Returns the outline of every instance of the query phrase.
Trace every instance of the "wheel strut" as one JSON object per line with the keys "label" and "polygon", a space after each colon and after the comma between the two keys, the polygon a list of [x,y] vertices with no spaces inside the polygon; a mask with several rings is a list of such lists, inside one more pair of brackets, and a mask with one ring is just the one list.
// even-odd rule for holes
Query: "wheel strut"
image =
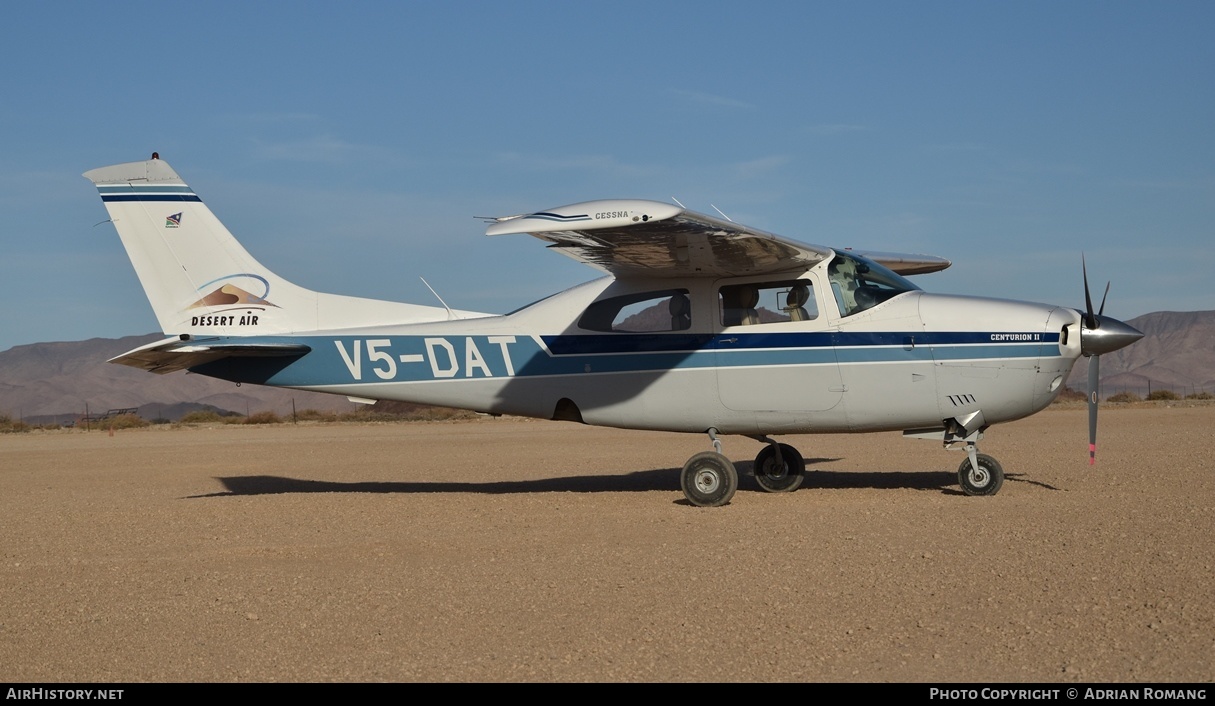
{"label": "wheel strut", "polygon": [[966,441],[966,451],[971,463],[971,467],[976,469],[979,468],[977,444],[973,441]]}

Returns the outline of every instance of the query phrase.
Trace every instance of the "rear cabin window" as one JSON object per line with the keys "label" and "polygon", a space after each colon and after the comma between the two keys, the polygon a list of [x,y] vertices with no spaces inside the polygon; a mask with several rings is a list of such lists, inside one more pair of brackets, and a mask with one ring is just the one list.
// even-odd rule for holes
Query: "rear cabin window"
{"label": "rear cabin window", "polygon": [[639,333],[681,331],[689,329],[691,325],[691,306],[687,291],[683,288],[618,296],[598,301],[591,304],[579,319],[578,326],[583,330],[606,332],[626,332]]}
{"label": "rear cabin window", "polygon": [[812,281],[799,279],[771,282],[762,282],[725,286],[718,290],[722,325],[726,327],[770,323],[815,320],[819,314]]}

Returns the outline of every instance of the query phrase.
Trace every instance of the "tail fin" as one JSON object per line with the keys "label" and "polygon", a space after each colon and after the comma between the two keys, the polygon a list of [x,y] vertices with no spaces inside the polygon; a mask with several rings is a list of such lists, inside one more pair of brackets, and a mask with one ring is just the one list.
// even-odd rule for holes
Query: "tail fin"
{"label": "tail fin", "polygon": [[[115,165],[87,171],[84,175],[96,185],[163,330],[166,334],[219,335],[285,334],[322,330],[339,330],[351,327],[448,320],[454,314],[443,308],[356,298],[315,292],[293,284],[270,271],[249,254],[173,169],[154,154],[152,160]],[[459,312],[465,316],[477,316],[472,312]]]}

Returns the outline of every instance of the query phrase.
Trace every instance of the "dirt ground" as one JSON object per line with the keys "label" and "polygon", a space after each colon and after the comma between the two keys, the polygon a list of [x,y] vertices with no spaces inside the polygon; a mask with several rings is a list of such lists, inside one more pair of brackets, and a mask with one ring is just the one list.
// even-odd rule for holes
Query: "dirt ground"
{"label": "dirt ground", "polygon": [[[767,494],[745,475],[731,504],[718,508],[694,508],[682,498],[678,470],[690,455],[710,448],[707,438],[512,419],[428,423],[235,426],[105,432],[55,431],[0,435],[0,681],[44,682],[1210,682],[1215,680],[1215,477],[1211,453],[1215,406],[1178,403],[1103,408],[1097,466],[1087,466],[1087,419],[1084,407],[1057,408],[989,431],[980,448],[1002,461],[1008,477],[998,496],[961,495],[955,472],[964,454],[894,434],[781,437],[801,449],[812,471],[794,494]],[[760,443],[726,436],[724,450],[746,474]]]}

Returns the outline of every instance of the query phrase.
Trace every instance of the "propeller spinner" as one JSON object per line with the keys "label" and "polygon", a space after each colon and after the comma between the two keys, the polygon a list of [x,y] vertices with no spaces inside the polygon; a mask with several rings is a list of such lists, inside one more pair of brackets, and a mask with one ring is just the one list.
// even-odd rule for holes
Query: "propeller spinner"
{"label": "propeller spinner", "polygon": [[1081,350],[1083,355],[1091,358],[1088,370],[1089,465],[1095,464],[1096,438],[1098,408],[1099,360],[1102,354],[1118,350],[1131,344],[1143,337],[1143,333],[1123,322],[1103,315],[1106,297],[1110,286],[1108,281],[1098,311],[1094,314],[1087,276],[1086,267],[1082,255],[1082,271],[1084,283],[1086,308],[1081,329]]}

